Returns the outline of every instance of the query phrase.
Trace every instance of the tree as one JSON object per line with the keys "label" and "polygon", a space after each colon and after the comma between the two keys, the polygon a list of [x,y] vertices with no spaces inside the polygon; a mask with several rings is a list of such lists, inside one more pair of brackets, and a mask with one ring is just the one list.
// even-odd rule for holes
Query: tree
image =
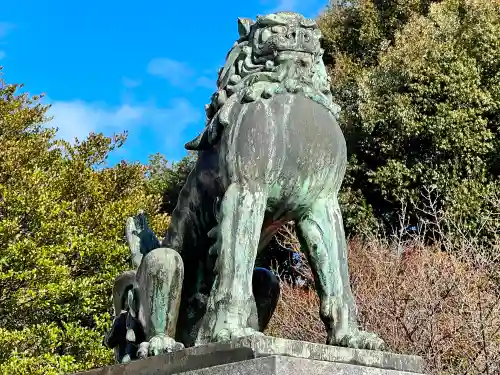
{"label": "tree", "polygon": [[151,156],[149,160],[148,169],[148,188],[151,193],[162,195],[162,202],[160,210],[164,213],[171,214],[175,207],[181,190],[185,184],[188,176],[195,166],[197,154],[190,151],[190,153],[177,162],[169,163],[164,156],[158,153]]}
{"label": "tree", "polygon": [[[500,3],[483,0],[446,0],[438,3],[410,1],[392,2],[363,1],[335,10],[329,10],[321,19],[320,23],[327,39],[325,45],[330,63],[335,99],[343,106],[342,123],[349,146],[350,162],[343,198],[349,210],[366,207],[368,221],[376,217],[387,228],[398,226],[398,212],[406,204],[410,224],[420,224],[414,221],[425,211],[429,214],[429,202],[433,202],[434,209],[446,211],[458,220],[466,222],[471,233],[483,230],[486,239],[499,228],[488,216],[492,205],[497,203],[499,167],[499,136],[498,129],[500,97]],[[351,33],[357,33],[353,41],[339,41],[347,20],[354,19],[361,20]],[[346,216],[351,229],[355,230],[360,218],[348,212]],[[391,9],[381,10],[380,4],[389,4]]]}
{"label": "tree", "polygon": [[125,134],[109,138],[99,134],[91,134],[83,141],[76,140],[75,145],[55,140],[56,130],[45,126],[47,106],[41,104],[40,97],[18,93],[22,85],[9,84],[0,88],[0,374],[64,374],[109,364],[113,362],[112,352],[102,345],[102,338],[111,321],[111,289],[114,278],[129,267],[129,252],[122,237],[126,217],[134,214],[140,209],[146,209],[157,232],[164,230],[165,216],[156,214],[161,196],[148,196],[145,191],[144,167],[138,164],[121,163],[114,167],[97,170],[113,149],[122,145],[125,140]]}

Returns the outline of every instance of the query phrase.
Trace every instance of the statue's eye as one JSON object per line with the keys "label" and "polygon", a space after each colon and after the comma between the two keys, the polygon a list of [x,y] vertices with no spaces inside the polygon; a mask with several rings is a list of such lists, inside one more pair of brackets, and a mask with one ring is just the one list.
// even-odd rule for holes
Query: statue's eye
{"label": "statue's eye", "polygon": [[311,37],[309,33],[308,32],[304,33],[303,38],[303,39],[305,42],[309,42],[311,39]]}
{"label": "statue's eye", "polygon": [[267,29],[264,29],[261,33],[260,37],[261,41],[262,42],[266,42],[272,34],[271,30]]}
{"label": "statue's eye", "polygon": [[286,32],[286,28],[283,26],[275,25],[277,26],[272,26],[271,30],[272,30],[273,33],[284,34]]}

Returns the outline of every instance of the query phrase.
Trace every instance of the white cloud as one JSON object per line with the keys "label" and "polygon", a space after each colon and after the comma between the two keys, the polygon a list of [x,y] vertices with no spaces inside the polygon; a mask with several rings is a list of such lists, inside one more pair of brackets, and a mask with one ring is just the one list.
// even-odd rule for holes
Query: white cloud
{"label": "white cloud", "polygon": [[97,103],[90,103],[79,100],[72,101],[54,101],[47,115],[54,117],[50,125],[58,128],[58,137],[72,142],[75,136],[82,141],[90,132],[96,132],[123,131],[131,126],[144,116],[144,109],[140,107],[133,107],[129,105],[123,105],[113,108]]}
{"label": "white cloud", "polygon": [[122,79],[122,83],[125,87],[130,88],[135,88],[141,85],[142,83],[142,81],[137,79],[127,78],[129,77],[123,77]]}
{"label": "white cloud", "polygon": [[174,86],[181,86],[187,81],[185,80],[192,77],[194,73],[185,63],[167,58],[156,58],[151,60],[147,68],[148,73],[152,75],[159,76],[166,79],[171,84]]}
{"label": "white cloud", "polygon": [[204,73],[200,74],[193,69],[186,63],[168,58],[154,58],[148,65],[147,70],[149,74],[166,79],[172,86],[181,87],[185,88],[187,90],[191,89],[196,86],[211,89],[216,89],[216,80],[208,78]]}
{"label": "white cloud", "polygon": [[54,117],[49,125],[58,128],[57,137],[72,142],[76,136],[80,140],[86,138],[90,132],[102,132],[107,135],[128,130],[132,134],[137,130],[147,128],[151,129],[161,137],[168,137],[168,143],[178,144],[183,130],[189,125],[201,120],[201,112],[184,99],[174,99],[167,108],[161,108],[150,105],[135,105],[123,104],[119,106],[113,107],[99,103],[90,103],[79,100],[69,101],[51,101],[52,105],[47,115]]}

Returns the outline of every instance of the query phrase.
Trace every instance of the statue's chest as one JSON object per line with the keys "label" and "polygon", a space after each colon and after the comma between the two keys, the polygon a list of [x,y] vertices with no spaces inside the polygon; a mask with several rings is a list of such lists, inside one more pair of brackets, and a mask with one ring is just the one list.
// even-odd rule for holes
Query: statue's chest
{"label": "statue's chest", "polygon": [[255,167],[256,173],[270,167],[279,167],[285,164],[294,164],[306,169],[338,162],[339,153],[345,153],[345,140],[341,130],[337,123],[333,113],[322,105],[299,94],[281,94],[268,99],[264,99],[234,107],[229,126],[225,129],[224,146],[233,160],[241,161],[240,165]]}

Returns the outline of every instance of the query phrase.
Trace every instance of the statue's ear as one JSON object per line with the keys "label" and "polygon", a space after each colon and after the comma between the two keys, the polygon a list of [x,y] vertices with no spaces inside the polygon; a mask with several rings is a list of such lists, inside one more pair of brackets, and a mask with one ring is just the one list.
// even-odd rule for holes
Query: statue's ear
{"label": "statue's ear", "polygon": [[254,21],[250,19],[246,18],[238,18],[238,31],[240,38],[248,36],[250,32],[251,27],[254,23]]}

